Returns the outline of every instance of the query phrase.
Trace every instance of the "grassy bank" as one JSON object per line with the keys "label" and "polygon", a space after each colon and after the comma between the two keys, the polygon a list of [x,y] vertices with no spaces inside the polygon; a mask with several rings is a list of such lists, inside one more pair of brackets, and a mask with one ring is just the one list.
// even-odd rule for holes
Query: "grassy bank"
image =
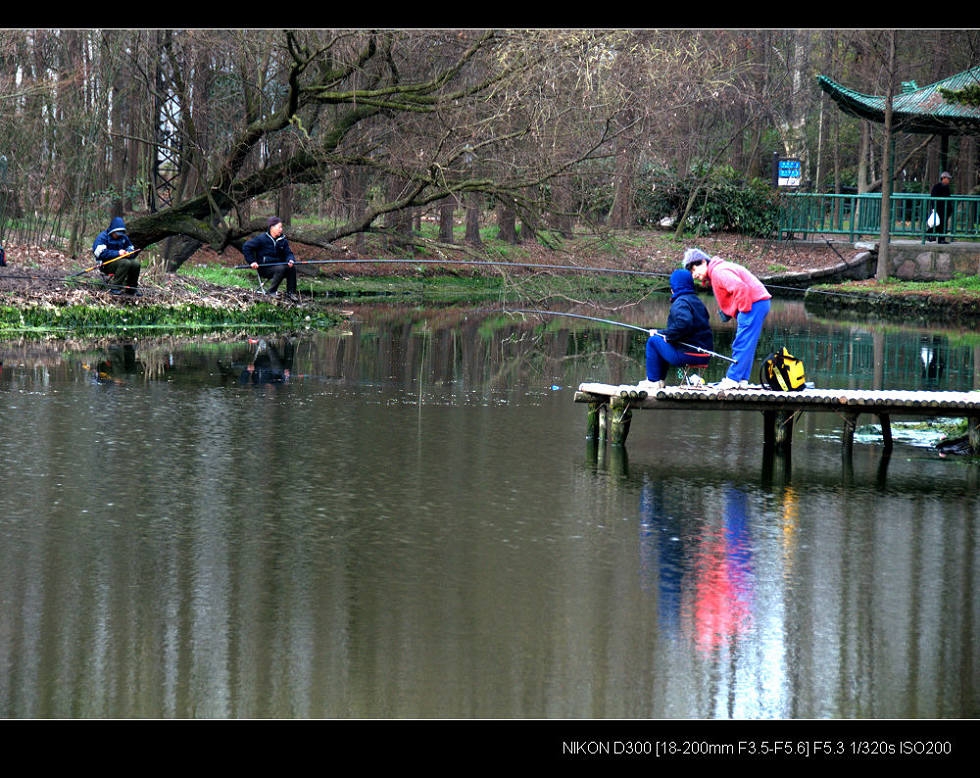
{"label": "grassy bank", "polygon": [[820,285],[809,288],[804,298],[808,308],[826,313],[843,311],[887,318],[910,318],[940,322],[955,322],[966,324],[980,322],[980,278],[971,276],[946,281],[924,282],[902,281],[898,279],[855,281],[832,285]]}
{"label": "grassy bank", "polygon": [[194,304],[163,305],[150,303],[145,305],[105,306],[78,304],[65,306],[39,305],[24,308],[8,306],[0,306],[0,336],[46,335],[84,332],[90,334],[121,333],[149,330],[172,332],[209,331],[228,328],[263,327],[291,329],[322,328],[334,326],[341,321],[340,315],[321,312],[312,312],[296,307],[289,308],[260,303],[245,309],[224,308]]}
{"label": "grassy bank", "polygon": [[[510,245],[486,237],[481,252],[459,246],[432,246],[408,259],[367,238],[362,246],[340,246],[329,252],[311,246],[293,246],[300,261],[310,263],[299,267],[300,306],[259,296],[255,271],[238,268],[244,257],[231,246],[220,253],[203,248],[174,273],[166,273],[163,260],[148,250],[139,284],[144,296],[136,300],[109,296],[105,283],[94,273],[78,276],[84,261],[32,247],[8,247],[8,265],[0,274],[0,338],[6,333],[146,329],[197,331],[239,326],[325,329],[343,321],[342,306],[349,303],[387,302],[395,298],[425,305],[533,303],[536,308],[558,303],[623,298],[635,301],[667,292],[667,278],[678,266],[685,247],[694,246],[743,265],[762,278],[777,273],[807,273],[837,266],[849,249],[827,243],[755,240],[735,235],[678,238],[655,231],[612,231]],[[814,287],[807,295],[808,306],[829,316],[851,311],[861,316],[974,322],[980,319],[980,282],[975,277],[942,283],[862,282]]]}

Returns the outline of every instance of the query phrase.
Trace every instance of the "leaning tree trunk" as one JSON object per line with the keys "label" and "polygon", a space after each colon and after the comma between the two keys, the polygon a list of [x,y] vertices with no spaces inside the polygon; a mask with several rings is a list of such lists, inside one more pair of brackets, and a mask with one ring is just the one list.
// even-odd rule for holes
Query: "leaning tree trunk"
{"label": "leaning tree trunk", "polygon": [[169,237],[163,241],[163,255],[166,262],[166,271],[173,273],[203,245],[202,241],[181,235]]}

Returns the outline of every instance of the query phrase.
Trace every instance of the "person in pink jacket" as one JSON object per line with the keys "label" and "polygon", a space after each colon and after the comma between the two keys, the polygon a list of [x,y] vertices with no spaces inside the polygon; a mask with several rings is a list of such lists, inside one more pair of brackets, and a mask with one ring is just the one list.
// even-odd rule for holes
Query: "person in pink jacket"
{"label": "person in pink jacket", "polygon": [[732,347],[732,356],[735,361],[729,368],[725,378],[717,384],[717,388],[747,387],[751,374],[756,350],[764,321],[770,309],[771,295],[763,284],[750,271],[738,264],[724,260],[719,257],[710,257],[698,249],[686,250],[683,261],[683,267],[690,270],[696,281],[710,283],[719,308],[719,316],[726,322],[733,318],[737,320],[737,328]]}

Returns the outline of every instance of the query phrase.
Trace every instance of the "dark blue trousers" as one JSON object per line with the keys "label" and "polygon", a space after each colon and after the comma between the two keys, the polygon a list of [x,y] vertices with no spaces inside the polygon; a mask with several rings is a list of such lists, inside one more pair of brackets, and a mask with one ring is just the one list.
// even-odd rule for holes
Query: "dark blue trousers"
{"label": "dark blue trousers", "polygon": [[709,356],[686,347],[678,347],[671,344],[658,335],[649,336],[646,346],[646,364],[647,380],[653,381],[664,380],[669,366],[677,366],[690,365],[700,367],[708,365]]}

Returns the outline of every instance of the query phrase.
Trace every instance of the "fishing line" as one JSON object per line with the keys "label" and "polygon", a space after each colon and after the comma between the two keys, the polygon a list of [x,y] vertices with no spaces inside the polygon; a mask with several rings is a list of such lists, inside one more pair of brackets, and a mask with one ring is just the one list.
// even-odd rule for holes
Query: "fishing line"
{"label": "fishing line", "polygon": [[[512,311],[503,311],[506,313],[525,313],[542,315],[565,316],[583,319],[641,331],[650,337],[658,330],[645,328],[639,326],[613,320],[605,319],[578,314],[559,312],[540,310],[514,310]],[[736,360],[711,350],[701,347],[679,341],[675,341],[680,345],[694,350],[700,353],[716,357],[730,362],[734,364]]]}
{"label": "fishing line", "polygon": [[[603,267],[474,260],[402,259],[343,259],[339,260],[298,260],[293,265],[315,265],[390,264],[439,265],[450,267],[457,265],[493,267],[508,267],[547,270],[566,270],[652,277],[667,279],[671,273],[656,271]],[[93,286],[113,286],[109,282],[92,279],[81,279],[77,273],[64,277],[59,276],[55,277],[0,273],[0,278],[70,282]],[[789,291],[798,294],[813,293],[848,299],[865,299],[866,295],[856,292],[846,292],[818,289],[811,287],[800,288],[763,282],[767,289]],[[670,294],[669,289],[652,289],[649,293]],[[250,265],[233,266],[233,270],[252,270]],[[268,263],[260,267],[278,267],[289,263]],[[159,290],[143,285],[140,290],[158,292]]]}
{"label": "fishing line", "polygon": [[[547,270],[574,270],[588,272],[601,272],[632,275],[640,275],[665,278],[669,277],[669,273],[654,271],[633,270],[617,268],[513,262],[477,260],[402,259],[343,259],[341,260],[323,260],[295,261],[293,265],[352,264],[434,264],[446,266],[463,265],[513,267],[518,267]],[[274,267],[288,265],[288,262],[260,264],[259,267]],[[237,270],[246,269],[255,269],[248,265],[239,265],[232,268]]]}
{"label": "fishing line", "polygon": [[588,320],[641,331],[649,336],[650,334],[650,328],[646,328],[639,326],[613,320],[578,314],[552,311],[527,309],[502,310],[502,312],[509,314],[516,313],[559,316],[564,316]]}
{"label": "fishing line", "polygon": [[12,274],[0,273],[0,280],[11,279],[29,280],[51,282],[62,282],[67,284],[83,286],[112,286],[109,282],[104,281],[91,278],[77,278],[73,276],[64,277],[58,276],[31,275],[25,274]]}
{"label": "fishing line", "polygon": [[[459,265],[499,267],[515,267],[548,270],[573,270],[583,272],[597,272],[630,275],[636,275],[668,279],[670,272],[637,270],[603,267],[593,267],[568,265],[505,262],[478,260],[398,259],[342,259],[340,260],[298,260],[293,265],[367,264],[429,264],[447,266]],[[762,282],[769,289],[789,291],[801,294],[809,292],[851,299],[862,299],[866,296],[855,292],[842,292],[830,290],[821,290],[810,287],[801,288]],[[239,265],[231,268],[237,270],[254,269],[249,265]],[[289,264],[284,262],[267,264],[260,267],[275,267]],[[652,293],[668,294],[670,290],[652,290]],[[844,264],[850,267],[850,263],[844,260]]]}
{"label": "fishing line", "polygon": [[[654,271],[604,267],[593,267],[570,265],[513,262],[507,261],[479,260],[406,259],[362,259],[296,260],[292,265],[345,265],[364,264],[439,265],[445,267],[460,266],[472,266],[502,268],[521,268],[551,271],[560,270],[584,272],[609,273],[622,275],[643,276],[661,279],[669,278],[669,273]],[[286,266],[289,262],[276,262],[259,265],[266,268]],[[529,297],[518,286],[510,291],[523,299]],[[250,264],[232,267],[236,270],[256,270]],[[660,293],[669,294],[669,289],[652,289],[650,293]],[[506,295],[506,289],[502,289],[501,296]]]}
{"label": "fishing line", "polygon": [[[115,286],[110,282],[93,278],[83,278],[72,276],[63,277],[59,276],[48,276],[17,274],[10,274],[0,273],[0,281],[7,279],[15,279],[65,283],[66,286],[73,285],[106,288],[110,288]],[[158,293],[164,291],[151,286],[141,285],[138,288],[141,293],[151,292]]]}

